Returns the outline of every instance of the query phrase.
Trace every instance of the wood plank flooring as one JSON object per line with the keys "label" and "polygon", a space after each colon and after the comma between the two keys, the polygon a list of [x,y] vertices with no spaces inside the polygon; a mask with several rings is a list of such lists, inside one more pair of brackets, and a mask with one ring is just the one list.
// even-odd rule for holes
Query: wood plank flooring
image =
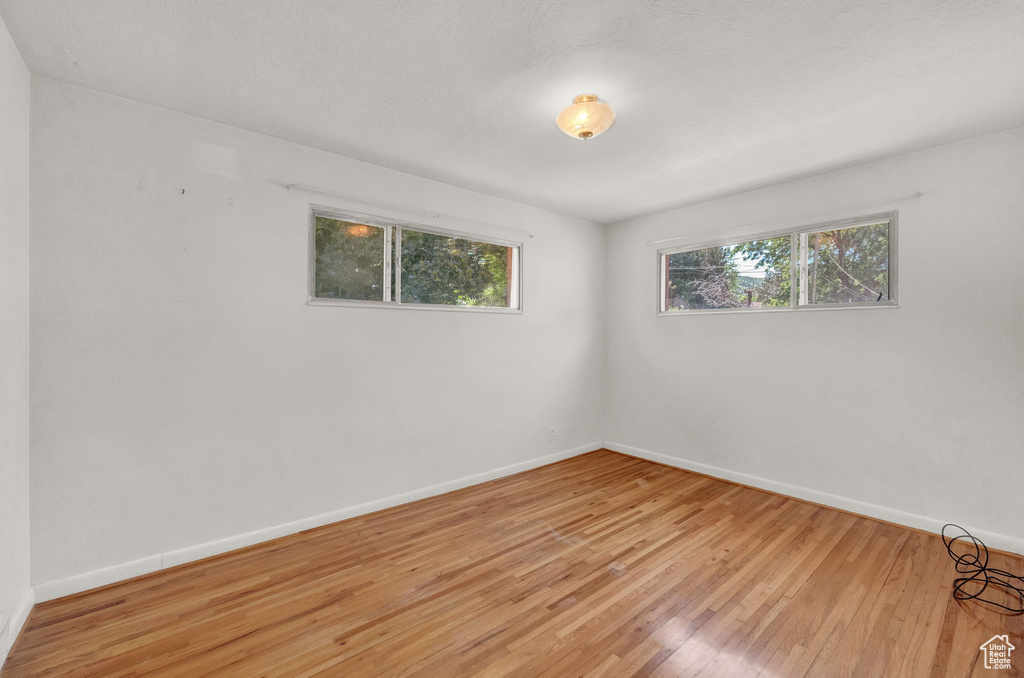
{"label": "wood plank flooring", "polygon": [[[371,514],[37,606],[3,670],[2,678],[53,677],[196,676],[355,677],[366,676],[519,677],[738,676],[916,677],[1019,676],[1024,663],[1024,617],[998,614],[975,604],[960,605],[950,597],[953,568],[938,537],[602,450],[499,480]],[[1010,671],[984,670],[979,645],[1004,632],[1018,649]],[[994,554],[994,566],[1024,571],[1024,558]]]}

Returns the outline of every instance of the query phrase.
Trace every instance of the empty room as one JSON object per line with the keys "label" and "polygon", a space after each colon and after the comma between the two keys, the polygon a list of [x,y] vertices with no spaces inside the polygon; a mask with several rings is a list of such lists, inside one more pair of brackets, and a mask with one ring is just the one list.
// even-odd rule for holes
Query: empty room
{"label": "empty room", "polygon": [[952,678],[1024,675],[1024,260],[1017,248],[1024,225],[1024,4],[1018,0],[502,0],[0,0],[0,678],[261,677],[558,678],[709,677]]}

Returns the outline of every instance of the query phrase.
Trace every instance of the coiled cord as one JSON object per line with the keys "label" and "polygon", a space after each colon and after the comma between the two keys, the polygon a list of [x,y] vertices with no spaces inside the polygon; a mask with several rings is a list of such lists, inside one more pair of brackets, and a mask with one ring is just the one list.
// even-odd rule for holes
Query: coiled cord
{"label": "coiled cord", "polygon": [[[954,561],[957,572],[966,576],[955,579],[953,595],[956,600],[973,600],[1000,608],[1015,614],[1024,613],[1024,578],[1001,569],[989,567],[989,553],[985,544],[962,527],[955,524],[945,524],[942,529],[941,535],[950,558]],[[990,585],[1005,592],[1018,601],[1015,605],[1009,606],[981,596]],[[953,545],[958,542],[970,545],[972,551],[962,554],[954,552]],[[947,528],[954,528],[962,533],[947,537]],[[969,586],[976,589],[972,592],[966,590]]]}

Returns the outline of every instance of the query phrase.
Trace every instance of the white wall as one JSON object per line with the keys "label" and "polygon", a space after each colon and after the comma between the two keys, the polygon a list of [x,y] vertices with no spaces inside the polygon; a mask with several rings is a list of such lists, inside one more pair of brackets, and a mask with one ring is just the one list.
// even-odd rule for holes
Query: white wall
{"label": "white wall", "polygon": [[[36,77],[32,88],[32,579],[39,585],[150,557],[140,567],[107,571],[114,579],[148,569],[160,554],[333,511],[598,442],[603,388],[604,227],[256,134]],[[524,251],[524,315],[306,306],[308,208],[310,202],[412,219],[411,215],[324,196],[287,192],[289,182],[330,188],[348,194],[484,222],[477,232],[514,239],[508,228],[528,230]],[[87,576],[71,586],[46,588],[47,597],[99,582]],[[444,218],[433,223],[465,231],[467,224]]]}
{"label": "white wall", "polygon": [[[1024,516],[1019,479],[1024,475],[1024,300],[1020,243],[1024,216],[1024,129],[1018,129],[617,224],[609,229],[609,275],[607,439],[620,447],[741,481],[931,529],[948,520],[982,531],[995,545],[1024,552]],[[785,219],[753,230],[792,226],[895,208],[899,210],[899,309],[655,317],[656,246],[644,242],[691,234],[694,241],[707,240],[709,230],[738,231],[744,225]],[[916,192],[923,193],[917,200],[894,200]]]}
{"label": "white wall", "polygon": [[12,41],[5,25],[0,20],[0,665],[21,627],[32,601],[29,580],[29,256],[29,114],[30,75]]}

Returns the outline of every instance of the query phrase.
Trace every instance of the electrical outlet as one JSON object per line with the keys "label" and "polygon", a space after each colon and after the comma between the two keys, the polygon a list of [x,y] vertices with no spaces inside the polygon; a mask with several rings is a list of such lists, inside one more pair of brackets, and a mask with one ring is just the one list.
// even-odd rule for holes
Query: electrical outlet
{"label": "electrical outlet", "polygon": [[554,428],[550,428],[548,433],[548,437],[549,441],[554,441],[556,438],[556,432]]}

